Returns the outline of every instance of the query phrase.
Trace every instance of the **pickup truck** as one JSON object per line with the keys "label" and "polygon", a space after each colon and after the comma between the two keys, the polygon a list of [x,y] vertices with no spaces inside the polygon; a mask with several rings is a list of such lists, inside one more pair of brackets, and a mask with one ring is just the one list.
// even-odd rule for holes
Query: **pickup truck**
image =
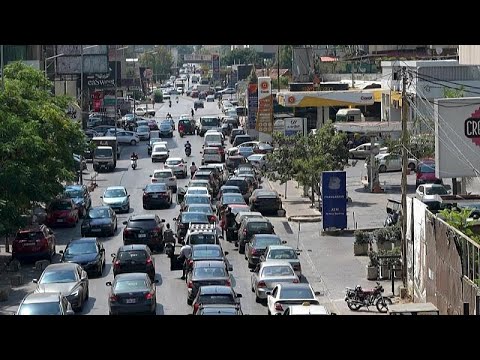
{"label": "pickup truck", "polygon": [[154,109],[150,110],[144,107],[136,107],[135,114],[135,115],[140,116],[151,116],[151,117],[155,116],[156,111]]}

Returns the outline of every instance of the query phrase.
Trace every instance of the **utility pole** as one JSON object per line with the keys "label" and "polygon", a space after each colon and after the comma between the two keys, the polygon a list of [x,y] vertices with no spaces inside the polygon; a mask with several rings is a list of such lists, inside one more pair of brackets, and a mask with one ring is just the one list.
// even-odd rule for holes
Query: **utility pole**
{"label": "utility pole", "polygon": [[352,89],[356,88],[355,87],[355,81],[354,74],[355,76],[354,71],[355,73],[354,64],[355,64],[353,60],[351,64],[351,68],[352,84]]}
{"label": "utility pole", "polygon": [[1,81],[1,87],[3,91],[4,89],[4,52],[4,45],[0,45],[0,63]]}
{"label": "utility pole", "polygon": [[407,245],[406,237],[407,231],[407,208],[406,204],[407,186],[407,170],[408,162],[407,143],[408,137],[407,126],[408,106],[406,90],[407,84],[407,76],[406,67],[402,67],[402,139],[402,166],[401,189],[401,214],[402,254],[402,278],[403,286],[407,287],[407,259],[406,255]]}
{"label": "utility pole", "polygon": [[280,92],[280,46],[282,45],[278,45],[277,52],[277,91]]}
{"label": "utility pole", "polygon": [[84,52],[83,45],[80,45],[81,53],[80,55],[81,59],[81,64],[80,85],[81,91],[80,89],[81,94],[80,99],[81,115],[82,123],[82,127],[85,131],[87,129],[88,113],[89,108],[88,107],[88,101],[85,101],[84,80],[84,56],[83,58]]}

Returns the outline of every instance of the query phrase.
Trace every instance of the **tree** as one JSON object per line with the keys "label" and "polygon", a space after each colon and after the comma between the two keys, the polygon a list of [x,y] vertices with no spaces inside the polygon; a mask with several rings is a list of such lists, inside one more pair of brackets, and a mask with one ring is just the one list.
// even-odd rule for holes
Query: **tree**
{"label": "tree", "polygon": [[[279,49],[280,55],[280,67],[286,69],[291,69],[292,67],[293,46],[291,45],[279,45],[280,47],[280,51]],[[278,59],[275,60],[278,61]]]}
{"label": "tree", "polygon": [[0,130],[0,199],[3,203],[0,207],[0,228],[5,233],[12,233],[22,223],[21,218],[35,203],[46,203],[63,191],[63,182],[75,179],[73,153],[82,154],[86,146],[85,137],[80,125],[69,118],[66,112],[73,99],[65,97],[56,97],[46,90],[52,86],[42,72],[22,63],[10,63],[4,70],[5,89],[0,94],[0,116],[2,123]]}
{"label": "tree", "polygon": [[459,98],[464,97],[464,86],[462,85],[461,87],[457,89],[447,88],[446,87],[443,89],[445,98]]}
{"label": "tree", "polygon": [[286,136],[282,134],[274,134],[274,143],[278,145],[278,149],[268,157],[272,172],[267,175],[271,180],[278,180],[283,183],[289,180],[294,179],[304,186],[312,188],[312,207],[314,204],[314,195],[320,180],[320,176],[323,171],[343,170],[348,161],[348,150],[346,146],[346,136],[343,132],[338,134],[330,121],[314,134],[310,134],[306,137],[301,134],[297,134],[294,136]]}
{"label": "tree", "polygon": [[255,50],[248,48],[242,49],[234,49],[225,55],[222,59],[222,64],[226,66],[230,66],[234,64],[260,64],[261,60],[259,54]]}
{"label": "tree", "polygon": [[140,64],[153,70],[154,76],[156,81],[161,80],[165,80],[169,78],[174,61],[172,56],[170,52],[166,46],[158,46],[153,52],[149,52],[141,55],[140,60]]}

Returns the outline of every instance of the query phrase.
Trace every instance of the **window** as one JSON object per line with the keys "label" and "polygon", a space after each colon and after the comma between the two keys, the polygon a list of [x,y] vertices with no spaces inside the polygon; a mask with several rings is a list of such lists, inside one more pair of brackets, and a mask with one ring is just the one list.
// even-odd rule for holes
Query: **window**
{"label": "window", "polygon": [[64,283],[73,282],[77,281],[75,270],[60,270],[56,269],[55,271],[49,271],[45,272],[39,282],[40,284],[59,283]]}
{"label": "window", "polygon": [[153,219],[140,219],[136,220],[130,220],[128,224],[128,227],[135,227],[143,229],[152,229],[156,227],[157,222]]}
{"label": "window", "polygon": [[20,306],[19,315],[62,315],[60,304],[57,302],[49,302],[47,303],[38,303],[24,304]]}
{"label": "window", "polygon": [[133,250],[131,251],[123,251],[119,252],[118,256],[118,260],[124,261],[129,260],[138,261],[142,261],[142,262],[146,261],[148,256],[144,250]]}
{"label": "window", "polygon": [[148,284],[146,280],[140,279],[138,280],[121,280],[116,282],[114,286],[114,292],[118,292],[139,291],[148,289]]}

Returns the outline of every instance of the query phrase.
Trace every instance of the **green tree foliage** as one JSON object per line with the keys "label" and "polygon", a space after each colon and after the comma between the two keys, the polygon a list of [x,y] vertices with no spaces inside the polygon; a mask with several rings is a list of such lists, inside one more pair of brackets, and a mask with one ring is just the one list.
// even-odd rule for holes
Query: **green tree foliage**
{"label": "green tree foliage", "polygon": [[[408,134],[407,144],[408,153],[408,157],[412,157],[417,159],[421,159],[429,157],[433,157],[435,153],[435,141],[434,134],[428,133],[424,133],[426,134],[414,135]],[[402,150],[401,139],[394,139],[388,138],[384,140],[383,146],[388,147],[390,153],[395,154],[401,154]]]}
{"label": "green tree foliage", "polygon": [[470,224],[466,221],[469,217],[472,209],[464,208],[459,211],[456,209],[448,209],[440,210],[439,213],[440,217],[449,224],[473,240],[480,244],[480,235],[474,233],[470,227]]}
{"label": "green tree foliage", "polygon": [[445,98],[459,98],[464,97],[464,86],[462,85],[459,89],[445,88],[443,89]]}
{"label": "green tree foliage", "polygon": [[226,54],[221,60],[223,65],[228,66],[235,64],[257,64],[261,63],[260,57],[256,51],[252,49],[248,48],[242,49],[235,49]]}
{"label": "green tree foliage", "polygon": [[47,90],[52,86],[42,72],[34,69],[18,61],[5,67],[4,72],[5,90],[0,92],[0,117],[2,124],[0,128],[0,198],[3,202],[3,207],[0,203],[0,228],[7,232],[15,230],[20,223],[20,216],[30,209],[32,204],[48,202],[62,191],[62,182],[75,179],[73,153],[81,154],[85,148],[85,137],[79,124],[72,121],[66,114],[66,110],[72,99],[54,96]]}
{"label": "green tree foliage", "polygon": [[173,57],[169,51],[166,46],[159,46],[152,52],[146,53],[141,55],[139,60],[141,65],[152,69],[154,74],[154,78],[156,81],[160,80],[164,80],[168,79],[171,74],[171,69],[174,63]]}
{"label": "green tree foliage", "polygon": [[[343,133],[337,133],[330,121],[314,134],[310,134],[306,137],[299,134],[292,136],[286,136],[282,134],[273,134],[273,142],[278,145],[278,150],[268,156],[272,171],[267,176],[272,180],[277,180],[283,183],[289,180],[294,179],[304,186],[311,187],[314,189],[318,189],[321,173],[324,171],[343,170],[348,161],[348,150],[346,146],[346,135]],[[312,191],[312,206],[314,203],[314,191]]]}
{"label": "green tree foliage", "polygon": [[293,46],[291,45],[280,45],[280,67],[284,69],[291,69],[292,67]]}

